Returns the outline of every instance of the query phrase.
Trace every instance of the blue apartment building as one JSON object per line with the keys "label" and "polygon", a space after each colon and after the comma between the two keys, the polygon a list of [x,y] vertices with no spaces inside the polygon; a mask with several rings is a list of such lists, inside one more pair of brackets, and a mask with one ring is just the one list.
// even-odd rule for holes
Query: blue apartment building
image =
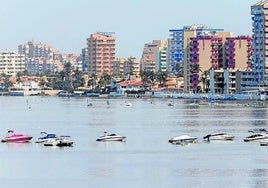
{"label": "blue apartment building", "polygon": [[[169,72],[175,74],[179,74],[179,73],[183,74],[183,70],[185,58],[187,55],[187,47],[189,43],[189,38],[191,37],[206,36],[216,35],[215,34],[220,31],[225,31],[222,29],[212,29],[207,27],[203,25],[193,25],[189,26],[185,26],[181,29],[173,29],[169,30],[170,34],[169,43],[169,50],[168,54],[169,58],[168,67]],[[181,68],[180,73],[176,68],[176,66]]]}

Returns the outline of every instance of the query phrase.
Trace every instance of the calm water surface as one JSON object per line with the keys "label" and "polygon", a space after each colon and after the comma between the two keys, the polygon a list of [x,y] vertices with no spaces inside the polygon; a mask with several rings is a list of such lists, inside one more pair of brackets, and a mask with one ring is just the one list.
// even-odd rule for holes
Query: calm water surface
{"label": "calm water surface", "polygon": [[[257,128],[267,128],[267,108],[242,107],[235,102],[224,103],[217,106],[209,106],[203,102],[198,106],[191,106],[189,101],[178,99],[173,101],[178,104],[172,108],[168,106],[169,99],[109,99],[109,106],[106,99],[74,98],[44,97],[0,97],[1,119],[0,136],[4,137],[8,129],[34,136],[31,144],[14,144],[0,143],[0,181],[1,187],[9,188],[22,187],[32,188],[49,186],[53,187],[106,188],[110,187],[145,188],[161,187],[165,188],[190,187],[268,187],[268,147],[262,147],[257,143],[243,143],[243,138],[249,135],[248,129]],[[45,147],[34,142],[40,135],[41,131],[63,135],[71,135],[75,142],[74,147],[64,148]],[[235,140],[227,142],[213,142],[207,143],[202,141],[202,137],[210,133],[222,131],[235,135]],[[168,144],[168,138],[184,134],[198,137],[198,143],[182,146]],[[104,143],[94,141],[102,135],[104,131],[127,136],[127,142]],[[125,102],[130,102],[134,105],[128,108]],[[88,103],[94,104],[89,108]]]}

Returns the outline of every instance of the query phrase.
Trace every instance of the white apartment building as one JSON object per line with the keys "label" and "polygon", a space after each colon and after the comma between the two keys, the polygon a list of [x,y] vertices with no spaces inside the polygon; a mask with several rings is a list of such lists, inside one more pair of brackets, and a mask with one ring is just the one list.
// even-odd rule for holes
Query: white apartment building
{"label": "white apartment building", "polygon": [[21,54],[18,54],[12,51],[0,51],[0,73],[3,73],[7,75],[13,76],[17,74],[17,73],[25,70],[25,55]]}
{"label": "white apartment building", "polygon": [[62,62],[62,59],[60,54],[58,50],[55,49],[51,46],[47,44],[42,43],[36,43],[33,41],[29,41],[28,43],[19,45],[18,48],[18,53],[20,54],[24,54],[26,58],[26,70],[27,70],[29,74],[33,75],[43,73],[48,70],[53,71],[51,72],[61,71],[58,67],[57,65]]}

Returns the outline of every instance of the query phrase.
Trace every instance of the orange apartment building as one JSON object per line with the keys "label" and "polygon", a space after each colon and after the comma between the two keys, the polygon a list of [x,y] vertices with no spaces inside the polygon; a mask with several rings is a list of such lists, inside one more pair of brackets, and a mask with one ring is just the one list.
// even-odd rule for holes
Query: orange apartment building
{"label": "orange apartment building", "polygon": [[104,73],[112,74],[113,70],[113,65],[115,61],[115,49],[116,37],[115,37],[113,32],[96,32],[98,33],[91,34],[91,36],[87,39],[88,57],[88,70],[89,74],[96,74],[98,78],[99,77]]}

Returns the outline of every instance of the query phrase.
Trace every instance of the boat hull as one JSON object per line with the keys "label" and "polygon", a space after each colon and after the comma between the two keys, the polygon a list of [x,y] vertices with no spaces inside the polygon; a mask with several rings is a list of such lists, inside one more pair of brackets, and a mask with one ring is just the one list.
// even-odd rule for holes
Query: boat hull
{"label": "boat hull", "polygon": [[45,142],[44,145],[45,146],[53,146],[64,147],[71,146],[75,143],[71,141],[47,141],[49,142]]}
{"label": "boat hull", "polygon": [[254,135],[247,137],[243,139],[245,141],[243,142],[257,141],[261,141],[265,139],[268,139],[268,134],[263,134],[265,135]]}
{"label": "boat hull", "polygon": [[187,135],[182,135],[184,136],[180,136],[169,139],[169,142],[173,144],[190,143],[192,143],[196,142],[197,138],[195,137],[191,137]]}
{"label": "boat hull", "polygon": [[20,143],[24,143],[28,142],[33,138],[31,137],[26,136],[24,137],[14,137],[2,139],[1,142],[7,142]]}
{"label": "boat hull", "polygon": [[227,136],[212,136],[211,135],[210,140],[233,140],[234,138],[235,137],[230,135],[230,136],[225,135]]}
{"label": "boat hull", "polygon": [[48,142],[57,138],[56,134],[47,134],[46,136],[38,138],[36,141],[36,143],[39,143]]}
{"label": "boat hull", "polygon": [[114,137],[105,137],[99,138],[95,141],[123,141],[127,138],[123,136],[116,136]]}
{"label": "boat hull", "polygon": [[66,137],[63,137],[51,139],[43,144],[45,146],[55,146],[60,147],[73,146],[74,142],[69,138],[69,135],[66,139]]}
{"label": "boat hull", "polygon": [[36,140],[36,143],[41,143],[48,142],[54,139],[55,138],[49,138],[45,139],[40,139]]}

